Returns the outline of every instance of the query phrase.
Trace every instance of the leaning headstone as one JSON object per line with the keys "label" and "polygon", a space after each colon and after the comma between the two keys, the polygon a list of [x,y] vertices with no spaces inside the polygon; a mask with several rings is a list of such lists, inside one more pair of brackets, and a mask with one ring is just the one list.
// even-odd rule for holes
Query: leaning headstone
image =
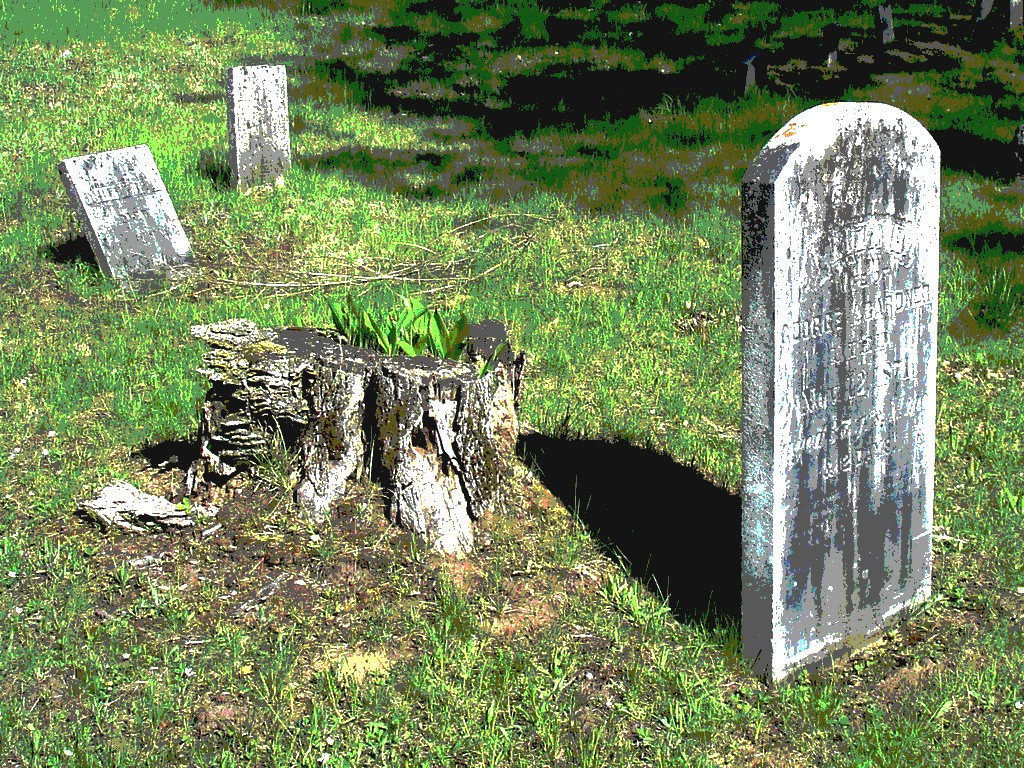
{"label": "leaning headstone", "polygon": [[882,45],[890,45],[895,39],[894,24],[892,14],[892,9],[891,5],[882,5],[877,8],[878,17],[877,22],[877,27],[880,41]]}
{"label": "leaning headstone", "polygon": [[239,189],[266,183],[280,184],[291,165],[286,70],[284,66],[260,65],[229,68],[227,75],[229,151],[229,161],[232,186]]}
{"label": "leaning headstone", "polygon": [[742,636],[745,652],[756,672],[776,680],[853,648],[930,595],[936,363],[939,206],[939,151],[935,141],[918,121],[895,107],[877,103],[829,103],[802,112],[771,138],[744,175],[742,186],[742,396],[743,538]]}
{"label": "leaning headstone", "polygon": [[100,269],[104,274],[129,287],[138,288],[161,278],[177,279],[193,267],[191,247],[160,176],[150,149],[145,144],[131,147],[66,159],[58,164],[58,170]]}
{"label": "leaning headstone", "polygon": [[974,22],[979,23],[985,20],[991,12],[993,4],[993,0],[978,0]]}
{"label": "leaning headstone", "polygon": [[757,86],[757,72],[755,63],[759,56],[759,52],[754,52],[743,60],[745,67],[745,77],[743,93],[745,95]]}

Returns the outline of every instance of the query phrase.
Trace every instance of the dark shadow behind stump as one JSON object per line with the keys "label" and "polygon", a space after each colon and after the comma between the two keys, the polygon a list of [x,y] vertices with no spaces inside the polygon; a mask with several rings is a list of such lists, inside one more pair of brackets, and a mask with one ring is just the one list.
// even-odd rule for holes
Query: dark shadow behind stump
{"label": "dark shadow behind stump", "polygon": [[469,346],[471,363],[429,358],[389,357],[373,351],[342,344],[336,332],[305,328],[263,329],[246,320],[230,320],[207,326],[194,326],[191,333],[209,344],[200,372],[208,376],[212,385],[203,404],[199,432],[200,456],[187,473],[186,492],[191,495],[204,479],[220,481],[266,460],[284,447],[297,460],[295,502],[315,523],[325,521],[333,504],[345,495],[352,480],[367,476],[384,486],[391,520],[424,536],[433,548],[446,552],[470,552],[473,541],[471,522],[506,508],[519,426],[515,410],[525,354],[500,356],[493,370],[481,376],[476,372],[481,350],[492,349],[494,337],[508,334],[492,322],[474,326],[478,337]]}

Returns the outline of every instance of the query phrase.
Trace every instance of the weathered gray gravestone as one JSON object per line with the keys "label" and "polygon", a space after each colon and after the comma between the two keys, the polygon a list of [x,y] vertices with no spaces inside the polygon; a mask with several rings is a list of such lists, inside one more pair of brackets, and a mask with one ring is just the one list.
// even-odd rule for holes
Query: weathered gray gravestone
{"label": "weathered gray gravestone", "polygon": [[892,9],[891,5],[884,5],[877,8],[878,19],[877,20],[877,27],[881,45],[888,45],[895,40],[894,24],[892,14]]}
{"label": "weathered gray gravestone", "polygon": [[150,149],[145,145],[131,147],[66,159],[58,164],[59,172],[101,271],[124,285],[136,288],[160,278],[178,278],[190,270],[193,264],[191,247],[160,176]]}
{"label": "weathered gray gravestone", "polygon": [[930,595],[936,362],[939,205],[939,149],[921,123],[895,107],[876,103],[829,103],[802,112],[776,134],[749,167],[742,182],[742,377],[743,545],[742,633],[745,652],[757,672],[775,680],[864,642],[870,634]]}
{"label": "weathered gray gravestone", "polygon": [[291,165],[286,69],[283,65],[260,65],[229,68],[227,75],[229,148],[229,161],[232,186],[239,189],[265,183],[280,184]]}
{"label": "weathered gray gravestone", "polygon": [[[1009,29],[1014,29],[1020,26],[1024,20],[1024,0],[1007,0],[1009,7]],[[993,0],[978,0],[976,7],[975,23],[980,23],[985,21],[991,12],[993,7]]]}
{"label": "weathered gray gravestone", "polygon": [[745,77],[743,93],[745,95],[750,92],[753,88],[757,87],[757,66],[756,62],[760,54],[755,51],[743,60],[745,67]]}

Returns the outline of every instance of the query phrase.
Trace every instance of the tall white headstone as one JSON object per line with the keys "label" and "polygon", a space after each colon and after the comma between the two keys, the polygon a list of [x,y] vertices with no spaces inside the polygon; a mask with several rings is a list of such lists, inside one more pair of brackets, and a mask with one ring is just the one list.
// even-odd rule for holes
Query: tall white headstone
{"label": "tall white headstone", "polygon": [[229,160],[232,187],[240,189],[262,184],[280,184],[291,165],[286,69],[283,65],[260,65],[230,68],[227,73]]}
{"label": "tall white headstone", "polygon": [[58,170],[101,271],[106,275],[129,287],[141,287],[156,279],[181,277],[193,267],[191,247],[167,192],[148,145],[131,147],[65,159],[58,164]]}
{"label": "tall white headstone", "polygon": [[743,570],[742,631],[745,653],[758,673],[777,679],[857,645],[930,594],[934,443],[939,221],[939,149],[923,125],[897,108],[880,103],[828,103],[802,112],[773,136],[748,169],[742,183],[743,318],[742,347]]}

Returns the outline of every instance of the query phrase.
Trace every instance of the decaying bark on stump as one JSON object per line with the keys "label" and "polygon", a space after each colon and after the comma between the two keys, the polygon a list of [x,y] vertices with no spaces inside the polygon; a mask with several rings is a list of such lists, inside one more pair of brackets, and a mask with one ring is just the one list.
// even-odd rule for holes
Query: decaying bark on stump
{"label": "decaying bark on stump", "polygon": [[393,357],[383,359],[375,375],[375,444],[385,486],[390,489],[390,512],[396,523],[432,539],[439,550],[450,552],[472,550],[473,540],[469,521],[502,507],[511,472],[518,427],[513,403],[511,369],[500,365],[489,375],[479,378],[473,365],[421,357],[413,358]]}
{"label": "decaying bark on stump", "polygon": [[471,521],[501,509],[507,500],[505,490],[513,464],[518,425],[516,410],[525,355],[514,358],[506,348],[492,371],[480,377],[475,365],[507,338],[503,325],[492,321],[472,326],[468,349],[472,364],[431,358],[388,357],[377,352],[341,344],[336,332],[305,328],[261,329],[246,320],[232,320],[192,328],[192,334],[210,344],[200,371],[212,380],[200,418],[200,458],[189,471],[185,491],[191,495],[204,478],[222,479],[264,461],[283,446],[291,450],[297,461],[296,501],[313,520],[324,521],[332,504],[344,495],[351,479],[367,474],[383,485],[389,500],[389,517],[400,525],[423,535],[434,548],[447,552],[467,552],[473,547]]}

